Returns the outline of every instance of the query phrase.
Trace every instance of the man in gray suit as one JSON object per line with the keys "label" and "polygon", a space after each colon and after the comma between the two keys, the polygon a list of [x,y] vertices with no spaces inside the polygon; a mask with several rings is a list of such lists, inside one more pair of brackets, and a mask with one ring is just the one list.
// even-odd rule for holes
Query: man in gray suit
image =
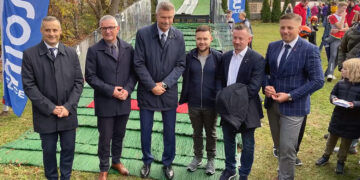
{"label": "man in gray suit", "polygon": [[55,17],[47,16],[42,21],[41,27],[42,41],[38,44],[24,51],[23,55],[22,70],[22,80],[25,93],[32,102],[34,131],[40,133],[41,143],[43,154],[43,161],[46,179],[58,179],[56,153],[58,137],[60,136],[60,144],[61,148],[60,157],[60,167],[61,179],[69,180],[71,175],[72,167],[74,156],[76,129],[78,125],[77,114],[77,106],[83,87],[83,78],[77,54],[74,50],[66,46],[59,42],[60,36],[62,32],[60,23]]}

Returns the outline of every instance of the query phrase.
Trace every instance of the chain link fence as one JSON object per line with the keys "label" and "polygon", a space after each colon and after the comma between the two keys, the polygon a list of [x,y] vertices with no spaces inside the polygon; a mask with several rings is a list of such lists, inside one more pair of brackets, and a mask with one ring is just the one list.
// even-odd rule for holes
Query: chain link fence
{"label": "chain link fence", "polygon": [[[133,38],[135,37],[137,30],[147,25],[151,24],[151,0],[140,0],[127,8],[123,11],[116,15],[115,16],[120,27],[120,30],[118,35],[121,39],[130,43]],[[84,75],[86,56],[88,48],[95,44],[97,42],[102,39],[100,31],[96,30],[87,38],[74,47],[79,57],[82,72]]]}

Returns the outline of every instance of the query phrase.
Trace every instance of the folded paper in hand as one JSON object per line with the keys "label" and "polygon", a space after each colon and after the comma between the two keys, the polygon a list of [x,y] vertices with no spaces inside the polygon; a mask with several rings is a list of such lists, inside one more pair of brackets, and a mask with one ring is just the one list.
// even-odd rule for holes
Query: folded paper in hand
{"label": "folded paper in hand", "polygon": [[350,107],[350,103],[349,102],[342,99],[336,99],[338,100],[334,100],[333,103],[334,105],[339,106],[346,108],[349,108]]}

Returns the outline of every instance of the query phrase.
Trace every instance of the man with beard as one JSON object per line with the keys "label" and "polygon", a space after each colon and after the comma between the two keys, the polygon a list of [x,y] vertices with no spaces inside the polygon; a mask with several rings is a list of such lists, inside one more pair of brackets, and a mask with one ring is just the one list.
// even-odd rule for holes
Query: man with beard
{"label": "man with beard", "polygon": [[193,136],[193,147],[195,156],[192,161],[187,167],[188,171],[193,172],[202,164],[203,152],[203,126],[206,134],[206,141],[207,161],[205,173],[212,176],[215,172],[214,160],[216,153],[216,125],[217,115],[215,109],[215,99],[217,91],[220,89],[221,82],[216,79],[216,74],[221,57],[221,53],[214,49],[210,48],[210,45],[213,40],[210,27],[206,25],[199,25],[196,30],[196,45],[197,47],[189,52],[186,57],[186,68],[183,75],[183,85],[179,104],[188,103],[189,109],[189,115],[192,125],[194,131]]}

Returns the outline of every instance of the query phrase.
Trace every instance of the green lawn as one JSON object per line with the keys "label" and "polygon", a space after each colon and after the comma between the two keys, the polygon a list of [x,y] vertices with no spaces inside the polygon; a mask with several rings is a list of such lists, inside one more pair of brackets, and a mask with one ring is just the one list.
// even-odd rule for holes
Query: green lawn
{"label": "green lawn", "polygon": [[176,12],[179,8],[180,8],[184,1],[185,0],[171,0],[171,1],[175,7]]}
{"label": "green lawn", "polygon": [[[358,178],[360,175],[359,155],[349,155],[346,164],[344,175],[336,175],[334,171],[336,164],[336,155],[332,156],[328,165],[321,167],[316,167],[314,163],[322,154],[326,142],[323,138],[323,134],[327,133],[327,129],[333,108],[328,99],[331,90],[336,82],[326,83],[324,87],[312,95],[312,102],[311,113],[308,117],[307,126],[300,152],[298,157],[303,161],[304,165],[296,168],[296,180],[352,180]],[[272,154],[272,140],[266,116],[262,121],[263,127],[256,130],[256,136],[255,159],[251,175],[248,179],[265,180],[273,179],[276,175],[277,161]],[[27,130],[32,127],[32,120],[30,103],[28,103],[23,116],[19,118],[12,114],[6,117],[1,117],[0,122],[0,146],[16,139]],[[278,24],[272,24],[252,23],[254,34],[254,41],[253,48],[264,56],[269,42],[280,39]],[[15,165],[0,165],[0,179],[45,179],[42,167],[26,166],[19,164]],[[95,179],[98,173],[91,173],[74,171],[71,179]],[[133,180],[141,178],[130,177],[126,178],[111,174],[109,179],[126,179]],[[328,64],[323,50],[322,55],[323,69]],[[324,28],[320,28],[318,35],[318,44],[320,44],[320,39]],[[2,95],[2,85],[0,82],[0,95]],[[336,71],[335,75],[339,78],[340,74]],[[2,104],[0,107],[2,110]]]}
{"label": "green lawn", "polygon": [[194,10],[193,15],[206,15],[210,14],[210,1],[208,0],[198,0],[198,2],[197,6]]}

